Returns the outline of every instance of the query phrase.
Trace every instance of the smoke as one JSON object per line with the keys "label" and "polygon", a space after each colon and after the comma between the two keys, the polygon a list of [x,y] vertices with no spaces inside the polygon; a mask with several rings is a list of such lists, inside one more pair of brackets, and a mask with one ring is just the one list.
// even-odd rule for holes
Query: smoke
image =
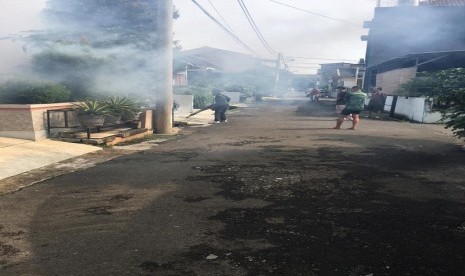
{"label": "smoke", "polygon": [[[247,6],[255,21],[267,41],[276,52],[282,52],[285,57],[334,58],[353,60],[358,60],[365,56],[365,44],[359,37],[368,31],[362,28],[363,21],[371,19],[376,1],[356,0],[339,1],[335,0],[295,0],[291,1],[277,1],[316,13],[339,19],[345,22],[333,20],[295,9],[269,1],[248,1]],[[181,16],[175,26],[175,30],[184,48],[189,49],[201,47],[206,45],[218,48],[247,53],[241,46],[236,43],[196,9],[189,1],[178,1],[177,6],[181,12]],[[260,43],[248,24],[236,1],[216,1],[214,4],[234,32],[261,57],[268,58],[276,58],[276,55],[269,54]],[[315,73],[316,69],[306,69],[304,64],[290,63],[292,71],[303,73]],[[214,10],[205,4],[213,14],[217,14]],[[201,30],[192,26],[202,26]],[[321,60],[316,62],[325,62]]]}
{"label": "smoke", "polygon": [[462,23],[465,10],[465,6],[449,7],[445,6],[441,7],[433,6],[413,6],[407,7],[378,8],[370,30],[370,34],[371,52],[368,52],[368,66],[372,66],[391,59],[396,58],[415,53],[442,52],[448,51],[465,50],[465,30]]}
{"label": "smoke", "polygon": [[50,0],[42,13],[45,29],[39,32],[34,32],[22,41],[32,58],[26,69],[22,68],[18,74],[21,78],[47,80],[64,84],[72,90],[75,98],[113,94],[130,95],[145,99],[149,98],[153,101],[157,88],[156,69],[157,65],[156,38],[156,16],[157,0],[121,0],[105,1],[83,0]]}

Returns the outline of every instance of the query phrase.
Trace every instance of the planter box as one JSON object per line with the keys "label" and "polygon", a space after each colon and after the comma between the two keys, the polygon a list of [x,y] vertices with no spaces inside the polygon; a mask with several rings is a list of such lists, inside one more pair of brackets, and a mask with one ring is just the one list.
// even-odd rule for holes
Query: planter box
{"label": "planter box", "polygon": [[78,114],[78,119],[81,124],[82,125],[89,128],[94,127],[99,127],[104,125],[105,117],[105,115],[92,115],[82,114]]}

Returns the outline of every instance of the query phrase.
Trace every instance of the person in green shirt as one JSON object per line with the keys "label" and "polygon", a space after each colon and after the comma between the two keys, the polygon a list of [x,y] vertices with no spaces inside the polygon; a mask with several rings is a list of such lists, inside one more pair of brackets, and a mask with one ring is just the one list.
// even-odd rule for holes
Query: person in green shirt
{"label": "person in green shirt", "polygon": [[353,126],[348,129],[355,130],[360,120],[359,116],[360,112],[364,109],[365,104],[366,94],[362,92],[358,86],[354,86],[351,88],[351,92],[347,93],[346,98],[347,96],[347,103],[345,107],[341,112],[337,121],[337,123],[334,129],[340,129],[345,117],[351,114],[353,118],[352,125]]}

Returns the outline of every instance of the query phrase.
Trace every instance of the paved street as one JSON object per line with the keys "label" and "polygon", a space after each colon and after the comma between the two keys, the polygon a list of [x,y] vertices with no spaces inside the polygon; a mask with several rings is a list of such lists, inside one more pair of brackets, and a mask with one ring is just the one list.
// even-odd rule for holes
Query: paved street
{"label": "paved street", "polygon": [[273,275],[462,275],[465,270],[465,153],[460,150],[460,143],[441,127],[392,121],[362,119],[358,131],[346,130],[350,122],[345,122],[342,130],[333,130],[335,119],[331,109],[302,102],[268,102],[230,114],[229,123],[189,129],[178,139],[167,141],[147,150],[126,154],[86,169],[62,175],[0,197],[0,275]]}

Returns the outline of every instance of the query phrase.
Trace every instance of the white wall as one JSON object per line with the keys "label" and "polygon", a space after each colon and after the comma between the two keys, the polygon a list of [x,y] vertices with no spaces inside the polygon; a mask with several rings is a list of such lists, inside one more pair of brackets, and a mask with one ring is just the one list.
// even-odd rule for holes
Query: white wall
{"label": "white wall", "polygon": [[344,87],[346,87],[350,89],[352,87],[357,85],[355,77],[350,77],[352,78],[345,78],[343,79],[344,83]]}
{"label": "white wall", "polygon": [[[407,97],[409,98],[399,96],[397,100],[395,111],[395,115],[399,115],[404,116],[410,120],[417,122],[426,123],[440,123],[442,118],[442,114],[436,111],[430,112],[428,107],[428,103],[425,103],[426,98],[416,97]],[[388,112],[390,111],[393,98],[393,96],[388,96],[385,103],[384,110]]]}
{"label": "white wall", "polygon": [[225,91],[221,92],[222,94],[227,96],[231,99],[229,103],[231,104],[232,103],[239,103],[240,101],[240,97],[241,93],[239,92],[223,92]]}
{"label": "white wall", "polygon": [[194,111],[193,104],[193,100],[194,96],[192,95],[173,95],[173,101],[180,105],[179,106],[174,112],[177,113],[191,113]]}

